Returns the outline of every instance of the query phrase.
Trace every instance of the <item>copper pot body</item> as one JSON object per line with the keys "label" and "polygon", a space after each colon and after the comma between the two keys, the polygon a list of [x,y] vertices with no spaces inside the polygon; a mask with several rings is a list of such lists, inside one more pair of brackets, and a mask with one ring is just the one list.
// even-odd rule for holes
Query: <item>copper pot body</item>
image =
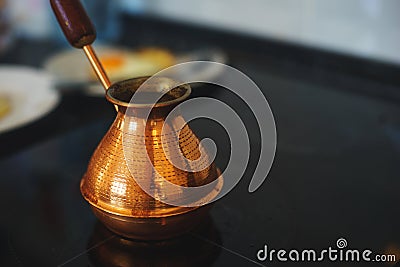
{"label": "copper pot body", "polygon": [[[190,230],[205,218],[210,205],[199,207],[178,207],[169,205],[157,200],[142,190],[131,173],[127,163],[132,160],[140,168],[141,178],[149,181],[158,194],[162,193],[162,183],[154,176],[153,168],[168,181],[181,186],[188,187],[205,185],[219,177],[220,173],[214,162],[200,172],[185,171],[177,168],[169,162],[164,150],[173,151],[178,148],[188,160],[197,160],[204,152],[198,139],[187,124],[178,132],[172,123],[166,124],[165,119],[170,110],[186,98],[190,93],[190,85],[184,85],[171,89],[152,110],[149,118],[143,118],[140,111],[143,104],[137,106],[137,112],[127,114],[128,101],[138,88],[147,78],[138,78],[121,82],[114,85],[107,91],[107,99],[118,107],[118,113],[112,125],[99,144],[91,158],[86,172],[81,181],[80,187],[82,195],[91,206],[94,213],[103,224],[112,231],[124,237],[142,240],[161,240],[176,236]],[[223,186],[223,181],[221,178],[215,188],[204,197],[211,200],[216,196]],[[129,138],[129,153],[124,153],[124,147],[123,138]],[[142,138],[144,132],[145,150],[136,139]],[[178,115],[171,122],[182,122],[183,117]],[[151,159],[151,167],[142,158],[147,156]],[[127,124],[136,126],[134,127],[123,127]],[[179,197],[179,191],[174,196]],[[135,105],[128,107],[135,109]],[[159,81],[165,83],[165,80]]]}

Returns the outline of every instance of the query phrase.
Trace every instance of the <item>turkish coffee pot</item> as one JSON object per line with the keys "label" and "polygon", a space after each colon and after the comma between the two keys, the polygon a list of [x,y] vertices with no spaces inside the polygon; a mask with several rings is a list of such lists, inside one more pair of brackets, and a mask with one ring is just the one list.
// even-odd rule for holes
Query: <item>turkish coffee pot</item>
{"label": "turkish coffee pot", "polygon": [[[168,153],[181,153],[189,160],[195,162],[205,151],[199,140],[187,124],[182,129],[176,125],[184,123],[184,117],[178,113],[174,113],[174,117],[167,122],[166,118],[170,111],[190,95],[191,89],[188,84],[176,86],[177,83],[167,78],[157,77],[147,84],[149,77],[135,78],[111,84],[101,63],[91,45],[96,39],[96,30],[79,0],[50,0],[52,8],[63,31],[70,44],[76,48],[83,49],[96,74],[106,91],[106,98],[117,110],[116,118],[92,155],[87,170],[80,183],[80,189],[84,198],[90,205],[97,218],[108,228],[115,233],[124,237],[142,240],[160,240],[170,238],[189,231],[206,217],[211,204],[195,206],[176,206],[163,202],[162,198],[153,196],[162,196],[166,188],[163,184],[167,181],[181,187],[198,187],[214,181],[220,176],[220,170],[212,163],[205,168],[190,165],[192,169],[180,169],[170,162]],[[143,97],[141,103],[134,103],[130,101],[140,87],[145,85],[145,89],[141,94],[151,94],[159,92],[157,88],[163,87],[163,94],[152,108],[147,117],[142,115],[150,106]],[[214,187],[203,195],[206,203],[210,203],[222,189],[224,179],[219,179]],[[182,196],[181,191],[167,192],[178,201]],[[138,181],[145,181],[149,186],[146,192]],[[134,172],[130,167],[134,163]]]}

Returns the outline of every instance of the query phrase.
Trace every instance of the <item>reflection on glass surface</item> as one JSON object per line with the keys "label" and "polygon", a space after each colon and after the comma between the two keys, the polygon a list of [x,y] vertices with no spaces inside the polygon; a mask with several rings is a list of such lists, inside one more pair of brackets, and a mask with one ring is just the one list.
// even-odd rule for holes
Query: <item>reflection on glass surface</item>
{"label": "reflection on glass surface", "polygon": [[210,266],[218,257],[220,253],[220,247],[213,244],[221,244],[221,237],[210,217],[200,227],[193,231],[180,237],[164,241],[150,242],[144,242],[125,239],[115,235],[101,224],[97,223],[87,246],[89,259],[93,266],[108,266],[106,267],[118,266]]}

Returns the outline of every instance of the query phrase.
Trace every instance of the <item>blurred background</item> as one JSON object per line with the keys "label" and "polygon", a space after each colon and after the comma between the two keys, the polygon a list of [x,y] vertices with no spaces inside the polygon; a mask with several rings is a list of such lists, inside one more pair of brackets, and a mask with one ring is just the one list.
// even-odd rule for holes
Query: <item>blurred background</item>
{"label": "blurred background", "polygon": [[[278,1],[270,0],[254,0],[242,1],[218,0],[190,1],[172,0],[168,1],[156,0],[85,0],[84,3],[95,22],[100,39],[104,41],[116,40],[121,33],[120,20],[122,14],[130,14],[136,16],[145,16],[160,17],[165,19],[243,33],[243,34],[275,39],[287,42],[325,49],[347,54],[387,61],[396,63],[400,63],[400,54],[397,49],[400,45],[400,17],[398,13],[400,2],[395,0],[282,0]],[[1,42],[3,47],[12,40],[20,37],[38,39],[45,39],[64,40],[53,17],[47,0],[33,0],[13,1],[1,0]]]}

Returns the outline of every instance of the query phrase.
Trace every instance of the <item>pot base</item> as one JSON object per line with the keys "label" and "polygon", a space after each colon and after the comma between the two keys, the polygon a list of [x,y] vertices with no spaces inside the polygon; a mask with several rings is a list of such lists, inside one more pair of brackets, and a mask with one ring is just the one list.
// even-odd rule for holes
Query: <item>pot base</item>
{"label": "pot base", "polygon": [[163,240],[178,236],[187,232],[194,228],[206,218],[211,207],[211,205],[203,206],[181,214],[166,217],[148,218],[142,218],[122,216],[109,213],[99,209],[91,205],[91,207],[96,217],[110,230],[120,236],[130,239],[151,241],[158,240]]}

